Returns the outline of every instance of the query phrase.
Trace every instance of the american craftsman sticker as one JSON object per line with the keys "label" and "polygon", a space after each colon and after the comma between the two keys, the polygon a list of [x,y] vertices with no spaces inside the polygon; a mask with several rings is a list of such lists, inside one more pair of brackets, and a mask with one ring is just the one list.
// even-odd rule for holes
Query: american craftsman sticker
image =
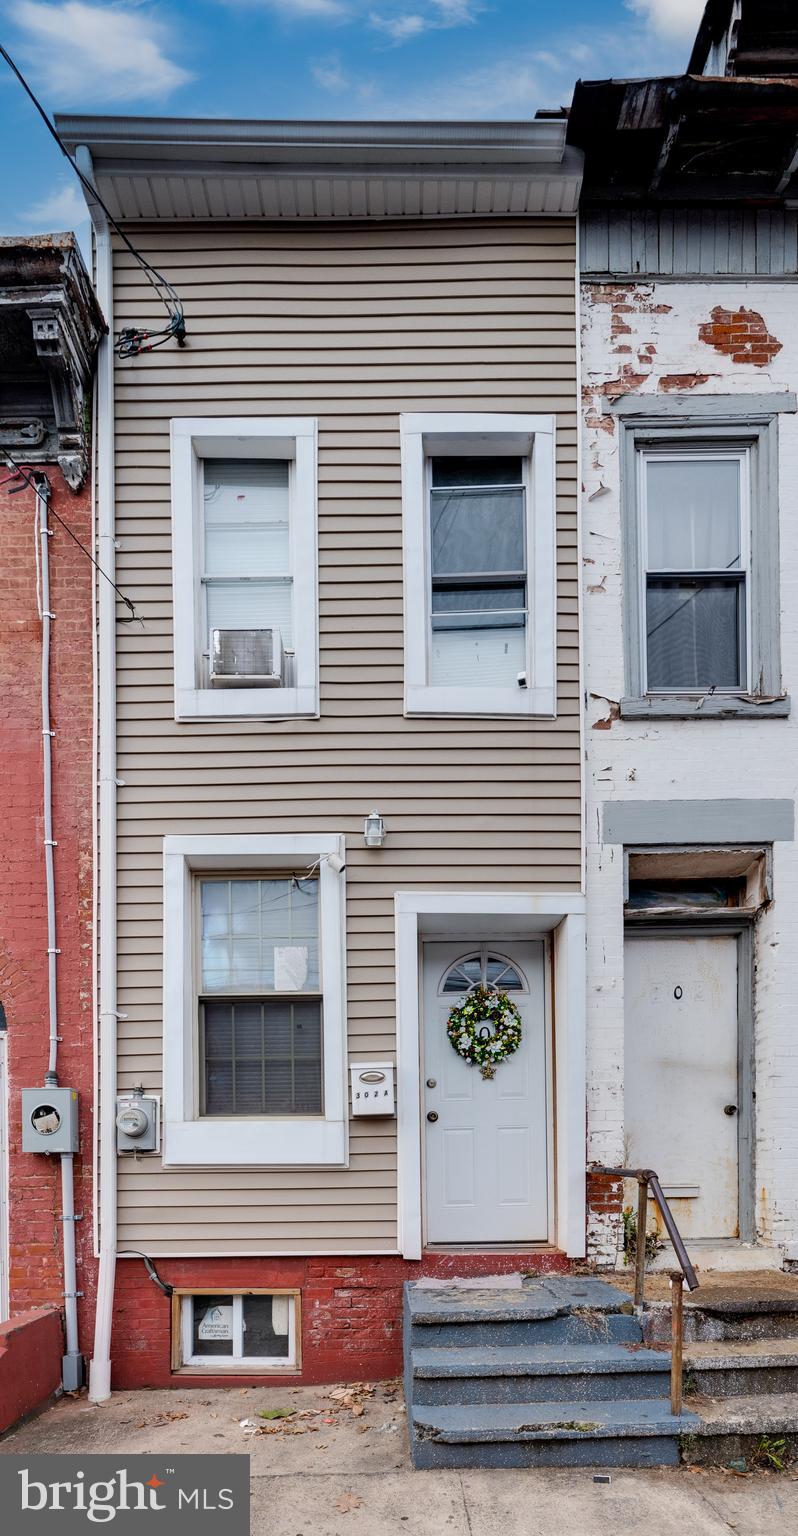
{"label": "american craftsman sticker", "polygon": [[199,1341],[232,1340],[233,1334],[233,1305],[214,1305],[207,1308],[199,1323],[198,1336]]}

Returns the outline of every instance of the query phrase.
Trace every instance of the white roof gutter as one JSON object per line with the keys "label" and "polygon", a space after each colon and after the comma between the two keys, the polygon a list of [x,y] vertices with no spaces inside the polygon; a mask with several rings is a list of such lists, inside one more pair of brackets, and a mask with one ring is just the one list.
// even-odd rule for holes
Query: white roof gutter
{"label": "white roof gutter", "polygon": [[68,148],[86,144],[92,156],[96,185],[113,216],[121,221],[216,219],[333,220],[552,215],[574,215],[581,185],[583,154],[566,144],[567,120],[561,116],[521,122],[278,122],[58,116],[56,122]]}

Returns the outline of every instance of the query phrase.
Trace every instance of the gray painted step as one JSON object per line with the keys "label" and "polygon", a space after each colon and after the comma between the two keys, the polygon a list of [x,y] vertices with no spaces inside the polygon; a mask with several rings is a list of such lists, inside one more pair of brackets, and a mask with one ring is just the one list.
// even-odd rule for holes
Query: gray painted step
{"label": "gray painted step", "polygon": [[642,1340],[641,1326],[635,1317],[622,1314],[595,1314],[588,1317],[575,1313],[561,1315],[534,1323],[529,1320],[514,1322],[461,1323],[413,1325],[407,1328],[407,1343],[414,1348],[446,1346],[454,1348],[484,1346],[522,1345],[533,1340],[545,1344],[582,1344],[586,1345],[614,1343],[640,1344]]}
{"label": "gray painted step", "polygon": [[691,1433],[697,1421],[689,1412],[673,1418],[668,1399],[636,1400],[564,1401],[556,1405],[540,1403],[414,1406],[409,1420],[414,1463],[417,1467],[518,1466],[637,1466],[675,1464],[679,1455],[678,1436]]}
{"label": "gray painted step", "polygon": [[458,1289],[456,1284],[439,1289],[410,1284],[405,1287],[406,1324],[404,1341],[414,1346],[461,1347],[518,1345],[533,1341],[543,1343],[639,1343],[643,1335],[628,1294],[605,1282],[588,1277],[557,1277],[529,1281],[515,1289]]}
{"label": "gray painted step", "polygon": [[587,1277],[575,1279],[557,1276],[541,1280],[526,1281],[516,1288],[460,1289],[455,1282],[445,1287],[427,1287],[416,1282],[406,1286],[406,1296],[411,1321],[415,1324],[538,1321],[575,1312],[592,1311],[629,1314],[633,1309],[629,1295],[606,1282]]}
{"label": "gray painted step", "polygon": [[524,1344],[492,1347],[417,1347],[411,1351],[412,1395],[414,1404],[459,1404],[577,1400],[661,1398],[669,1393],[669,1354],[614,1344]]}

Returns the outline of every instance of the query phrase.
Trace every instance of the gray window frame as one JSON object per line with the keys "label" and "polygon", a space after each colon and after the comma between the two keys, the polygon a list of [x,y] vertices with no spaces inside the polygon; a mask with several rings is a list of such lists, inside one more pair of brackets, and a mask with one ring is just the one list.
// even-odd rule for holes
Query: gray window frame
{"label": "gray window frame", "polygon": [[[770,395],[701,396],[675,395],[656,401],[644,396],[623,396],[609,408],[619,423],[621,523],[623,554],[625,694],[620,703],[621,717],[669,719],[788,716],[791,700],[783,693],[781,681],[778,484],[778,412],[796,410],[796,396],[787,391]],[[750,458],[750,590],[748,596],[751,631],[751,692],[733,694],[644,693],[645,660],[641,648],[641,542],[638,469],[641,451],[673,448],[688,451],[691,447],[699,451],[749,449]]]}

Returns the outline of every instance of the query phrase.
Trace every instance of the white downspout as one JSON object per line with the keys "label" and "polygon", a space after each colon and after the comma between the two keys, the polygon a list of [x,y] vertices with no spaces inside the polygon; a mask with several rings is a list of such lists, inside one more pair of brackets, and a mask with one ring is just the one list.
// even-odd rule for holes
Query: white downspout
{"label": "white downspout", "polygon": [[[89,1399],[101,1403],[111,1396],[111,1335],[113,1316],[117,1238],[117,1171],[115,1114],[117,1077],[116,850],[116,594],[110,583],[115,580],[115,514],[113,332],[113,257],[110,232],[103,210],[89,198],[95,241],[97,298],[109,329],[98,350],[96,464],[98,520],[98,563],[110,581],[100,579],[98,591],[99,791],[99,851],[98,910],[100,939],[98,1031],[100,1056],[98,1117],[99,1125],[99,1266],[94,1345],[89,1378]],[[81,146],[76,154],[79,166],[90,181],[94,176],[89,150]]]}

